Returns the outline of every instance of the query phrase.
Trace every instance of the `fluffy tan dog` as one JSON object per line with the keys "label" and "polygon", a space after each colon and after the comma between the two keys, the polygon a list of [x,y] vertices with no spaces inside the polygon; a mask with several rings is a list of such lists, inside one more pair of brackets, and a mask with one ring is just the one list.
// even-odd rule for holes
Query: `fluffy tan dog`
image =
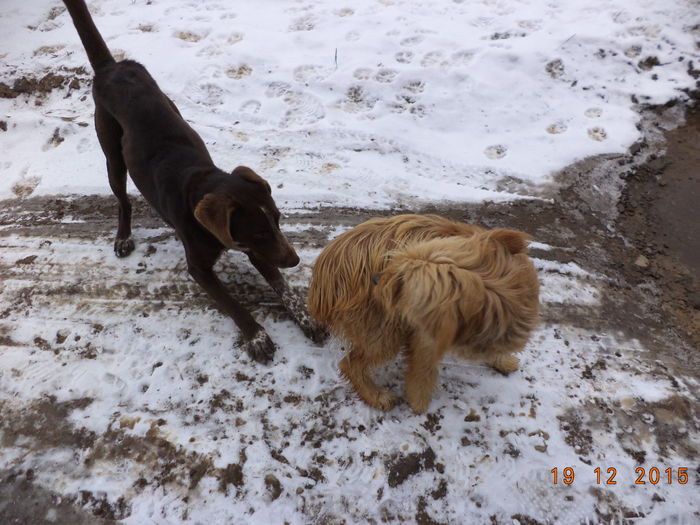
{"label": "fluffy tan dog", "polygon": [[309,291],[309,313],[323,326],[349,340],[353,348],[340,362],[340,370],[365,402],[378,409],[390,410],[398,400],[394,394],[377,386],[371,378],[371,369],[395,357],[403,347],[406,355],[405,398],[417,414],[427,410],[438,376],[438,365],[447,351],[462,357],[487,363],[504,374],[518,369],[519,361],[513,354],[522,350],[538,320],[538,280],[536,272],[526,253],[529,236],[513,230],[485,230],[476,226],[459,223],[434,215],[401,215],[391,218],[370,220],[343,234],[328,244],[316,262]]}

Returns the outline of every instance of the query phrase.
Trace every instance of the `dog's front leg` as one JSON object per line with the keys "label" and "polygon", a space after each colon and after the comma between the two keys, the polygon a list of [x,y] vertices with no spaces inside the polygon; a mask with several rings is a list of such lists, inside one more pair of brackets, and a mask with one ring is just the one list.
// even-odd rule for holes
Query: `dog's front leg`
{"label": "dog's front leg", "polygon": [[438,379],[438,365],[444,353],[436,350],[434,342],[420,333],[415,333],[409,343],[406,356],[405,389],[406,400],[414,412],[418,414],[424,413],[428,409],[434,389]]}
{"label": "dog's front leg", "polygon": [[292,290],[277,268],[265,262],[249,253],[249,258],[254,267],[257,269],[281,299],[283,305],[307,337],[317,344],[323,343],[327,336],[326,332],[321,328],[317,324],[309,315],[305,303],[305,299],[299,294]]}
{"label": "dog's front leg", "polygon": [[262,326],[258,324],[252,316],[240,303],[230,296],[214,273],[211,267],[202,266],[189,262],[188,271],[194,279],[210,296],[216,303],[236,324],[242,333],[245,349],[249,356],[257,362],[266,363],[272,359],[276,347]]}

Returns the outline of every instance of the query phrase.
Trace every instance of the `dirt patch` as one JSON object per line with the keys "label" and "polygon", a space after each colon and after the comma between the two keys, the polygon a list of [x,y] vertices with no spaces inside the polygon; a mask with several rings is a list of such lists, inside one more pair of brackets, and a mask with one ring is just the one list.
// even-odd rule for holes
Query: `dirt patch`
{"label": "dirt patch", "polygon": [[434,470],[436,467],[436,454],[430,447],[420,453],[412,453],[405,455],[394,456],[388,460],[386,465],[388,472],[388,483],[389,487],[395,487],[403,483],[410,477],[426,470]]}
{"label": "dirt patch", "polygon": [[[46,96],[55,90],[67,89],[67,96],[72,91],[80,88],[83,82],[89,82],[91,76],[85,68],[64,68],[60,71],[65,74],[50,72],[41,77],[30,75],[20,75],[6,82],[0,82],[0,98],[14,99],[22,95],[31,95],[36,105],[41,105]],[[18,72],[10,72],[13,76]]]}
{"label": "dirt patch", "polygon": [[33,482],[35,473],[31,470],[25,470],[0,472],[0,522],[5,524],[28,525],[110,525],[119,523],[112,519],[98,517],[95,513],[83,509],[74,502],[64,496],[41,487]]}
{"label": "dirt patch", "polygon": [[39,79],[35,77],[25,76],[15,79],[11,88],[4,83],[0,83],[0,98],[14,98],[23,94],[36,94],[47,93],[55,89],[62,87],[66,81],[66,76],[49,73]]}
{"label": "dirt patch", "polygon": [[621,211],[618,227],[644,258],[636,260],[630,267],[642,278],[651,279],[660,288],[662,305],[669,318],[687,332],[696,347],[700,346],[700,236],[697,232],[697,226],[700,222],[700,180],[697,176],[697,167],[700,163],[700,151],[697,146],[700,142],[700,106],[689,110],[685,125],[667,133],[667,148],[665,154],[655,158],[639,169],[629,173],[627,184],[620,203]]}
{"label": "dirt patch", "polygon": [[56,401],[55,397],[49,396],[36,401],[20,413],[9,410],[6,406],[0,406],[0,417],[2,433],[2,447],[10,447],[20,440],[30,437],[38,443],[43,448],[66,446],[76,449],[84,450],[92,446],[95,440],[94,433],[83,428],[76,429],[66,421],[66,417],[75,409],[86,408],[93,400],[86,398],[61,403]]}

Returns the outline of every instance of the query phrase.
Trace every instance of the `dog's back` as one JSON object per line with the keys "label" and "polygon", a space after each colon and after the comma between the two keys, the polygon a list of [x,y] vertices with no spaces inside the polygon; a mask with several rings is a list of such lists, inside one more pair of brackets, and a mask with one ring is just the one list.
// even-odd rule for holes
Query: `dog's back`
{"label": "dog's back", "polygon": [[[182,117],[176,106],[163,92],[144,66],[132,60],[115,61],[94,23],[84,0],[64,0],[94,72],[93,92],[96,108],[96,126],[101,142],[115,145],[127,166],[132,179],[146,200],[172,225],[177,227],[178,215],[171,213],[170,209],[182,207],[183,202],[174,202],[174,197],[186,194],[195,178],[205,175],[220,176],[228,175],[213,167],[213,162],[201,138]],[[168,202],[162,202],[167,193]]]}
{"label": "dog's back", "polygon": [[519,232],[507,230],[481,231],[468,238],[462,237],[439,238],[412,243],[395,252],[373,291],[383,310],[400,316],[412,330],[417,330],[433,339],[437,352],[450,348],[468,358],[491,352],[511,352],[521,350],[538,318],[538,278],[532,263],[526,254],[526,236]]}
{"label": "dog's back", "polygon": [[388,218],[379,218],[371,219],[344,233],[329,243],[316,261],[309,290],[308,306],[310,314],[323,325],[332,328],[334,322],[347,313],[362,307],[370,300],[372,289],[371,276],[382,271],[387,263],[389,253],[406,244],[422,240],[457,236],[468,237],[483,229],[475,226],[454,222],[436,215],[415,215],[407,214]]}

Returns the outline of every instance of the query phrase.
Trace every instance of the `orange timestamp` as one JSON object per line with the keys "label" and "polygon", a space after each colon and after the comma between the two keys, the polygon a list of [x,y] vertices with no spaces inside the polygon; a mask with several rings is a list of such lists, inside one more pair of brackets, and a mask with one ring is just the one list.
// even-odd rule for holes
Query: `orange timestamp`
{"label": "orange timestamp", "polygon": [[[646,467],[636,467],[635,472],[636,478],[634,482],[635,485],[679,484],[683,485],[688,483],[689,479],[687,467],[680,467],[674,468],[670,467],[663,469],[656,467],[644,468]],[[605,470],[600,467],[596,467],[593,471],[595,475],[596,484],[615,485],[619,482],[616,479],[619,471],[614,467],[609,467]],[[561,476],[559,467],[554,467],[550,471],[553,476],[553,484],[557,484],[561,482],[567,485],[573,484],[576,477],[575,469],[569,466],[561,469]]]}

